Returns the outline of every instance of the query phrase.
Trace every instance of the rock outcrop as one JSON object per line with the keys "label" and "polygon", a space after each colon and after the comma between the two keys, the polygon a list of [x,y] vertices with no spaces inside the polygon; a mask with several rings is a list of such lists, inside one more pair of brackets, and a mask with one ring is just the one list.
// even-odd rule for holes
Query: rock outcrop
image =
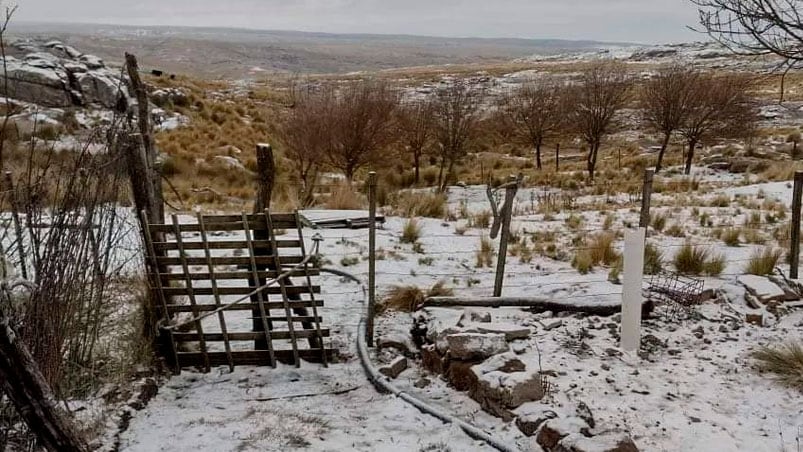
{"label": "rock outcrop", "polygon": [[106,67],[102,60],[95,56],[83,54],[75,49],[58,41],[43,43],[27,40],[14,42],[9,48],[6,60],[6,83],[0,82],[0,94],[22,101],[33,103],[46,107],[60,108],[78,106],[98,105],[106,108],[125,107],[128,97],[127,89],[120,76],[119,72]]}

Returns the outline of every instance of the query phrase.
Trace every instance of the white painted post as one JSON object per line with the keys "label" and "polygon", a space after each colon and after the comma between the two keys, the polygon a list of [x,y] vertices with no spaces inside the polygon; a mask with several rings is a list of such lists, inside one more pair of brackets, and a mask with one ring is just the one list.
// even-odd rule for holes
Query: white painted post
{"label": "white painted post", "polygon": [[646,228],[641,227],[635,230],[629,230],[625,232],[624,266],[622,301],[621,328],[621,348],[627,351],[636,351],[640,344],[640,329],[642,310],[642,291],[643,269]]}

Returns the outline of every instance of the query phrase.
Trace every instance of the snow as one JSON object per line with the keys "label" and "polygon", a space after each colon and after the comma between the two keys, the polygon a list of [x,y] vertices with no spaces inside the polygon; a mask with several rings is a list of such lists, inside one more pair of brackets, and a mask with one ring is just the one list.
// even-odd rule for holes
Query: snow
{"label": "snow", "polygon": [[[741,225],[753,210],[736,202],[776,199],[788,205],[792,189],[784,182],[733,186],[745,180],[742,176],[701,169],[694,176],[710,188],[695,198],[678,193],[654,194],[654,211],[684,226],[686,237],[674,237],[651,230],[648,239],[664,252],[667,260],[687,241],[703,244],[725,255],[727,267],[721,276],[704,278],[705,284],[725,297],[697,307],[697,319],[649,318],[642,323],[642,346],[638,354],[624,357],[618,349],[619,318],[530,312],[518,308],[472,309],[478,318],[490,315],[491,323],[468,323],[458,328],[465,309],[427,308],[430,340],[445,342],[450,334],[484,328],[489,331],[529,329],[528,337],[514,341],[515,358],[523,361],[528,371],[494,377],[497,385],[543,370],[554,390],[538,404],[568,420],[580,402],[587,404],[600,430],[627,431],[641,450],[730,451],[793,451],[803,419],[803,398],[799,392],[772,381],[751,367],[750,352],[759,346],[778,343],[798,335],[803,324],[803,311],[795,310],[764,327],[744,323],[744,314],[752,311],[744,303],[745,288],[740,282],[746,258],[762,245],[727,246],[708,235],[711,228],[700,226],[699,215],[708,214],[713,225]],[[392,397],[377,393],[367,381],[355,355],[356,324],[365,310],[360,286],[326,274],[320,278],[325,301],[323,326],[332,328],[331,344],[341,350],[342,360],[327,367],[305,363],[299,369],[239,367],[232,374],[220,367],[205,375],[187,370],[171,379],[144,411],[136,414],[122,440],[121,451],[192,450],[285,450],[301,446],[297,434],[309,441],[308,450],[418,450],[443,443],[453,450],[490,450],[483,444]],[[585,221],[578,231],[568,229],[569,211],[556,212],[550,220],[537,212],[538,197],[546,191],[537,187],[519,191],[514,207],[513,231],[529,238],[534,232],[555,231],[557,249],[570,253],[562,261],[535,254],[529,263],[509,256],[502,294],[510,296],[545,297],[577,304],[621,302],[621,286],[607,281],[608,268],[598,267],[584,275],[570,266],[573,236],[601,232],[607,214],[616,216],[611,232],[638,222],[638,211],[626,196],[609,197],[604,212],[591,207],[607,197],[581,196],[575,200]],[[377,232],[377,280],[379,297],[392,285],[416,285],[425,289],[442,280],[458,295],[490,296],[495,269],[475,266],[475,252],[485,231],[470,227],[458,235],[455,228],[467,226],[467,220],[418,219],[422,229],[419,250],[398,240],[406,218],[390,217]],[[424,370],[416,359],[408,359],[409,367],[393,382],[402,390],[471,422],[527,452],[540,449],[516,427],[484,412],[467,393],[454,390],[443,379]],[[325,264],[367,280],[367,230],[303,230],[310,250],[314,233],[322,235],[321,252]],[[377,342],[409,338],[414,316],[390,311],[376,319]],[[449,210],[476,212],[489,208],[483,187],[450,188]],[[306,211],[305,217],[365,216],[365,212]],[[724,208],[707,205],[718,194],[728,194],[734,202]],[[526,404],[516,412],[525,415],[537,410]],[[618,238],[613,246],[621,253],[623,243]],[[763,232],[769,236],[774,225],[765,225]],[[752,288],[761,285],[749,278]]]}
{"label": "snow", "polygon": [[736,278],[740,283],[744,285],[757,296],[762,299],[783,298],[785,294],[783,290],[773,283],[767,278],[763,276],[751,275],[743,275]]}

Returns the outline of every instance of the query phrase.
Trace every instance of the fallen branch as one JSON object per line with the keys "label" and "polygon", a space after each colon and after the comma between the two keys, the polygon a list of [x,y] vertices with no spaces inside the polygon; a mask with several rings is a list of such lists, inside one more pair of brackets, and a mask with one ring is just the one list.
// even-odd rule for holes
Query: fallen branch
{"label": "fallen branch", "polygon": [[307,393],[290,395],[273,397],[259,398],[255,398],[245,399],[246,401],[257,402],[264,402],[276,400],[283,400],[307,397],[313,397],[325,395],[340,395],[354,391],[363,386],[359,386],[350,387],[345,389],[334,391],[315,393]]}
{"label": "fallen branch", "polygon": [[[549,299],[537,297],[429,297],[418,308],[435,307],[489,307],[493,308],[506,307],[524,307],[529,308],[534,312],[543,312],[547,311],[558,312],[577,312],[602,316],[610,316],[621,312],[621,304],[619,300],[614,301],[604,300],[594,303],[580,304],[573,302],[570,298],[565,300]],[[647,317],[652,311],[654,306],[651,300],[645,299],[642,306],[642,317]]]}

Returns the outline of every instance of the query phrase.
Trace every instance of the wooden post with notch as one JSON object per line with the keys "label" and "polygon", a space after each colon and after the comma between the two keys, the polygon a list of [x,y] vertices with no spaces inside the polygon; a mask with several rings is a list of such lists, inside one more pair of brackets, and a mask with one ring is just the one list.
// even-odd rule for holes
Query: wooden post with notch
{"label": "wooden post with notch", "polygon": [[376,252],[376,194],[377,178],[376,173],[372,171],[368,175],[369,226],[369,251],[368,274],[368,310],[366,326],[366,341],[369,347],[373,347],[374,343],[374,320],[376,303],[375,296],[376,283],[375,278]]}
{"label": "wooden post with notch", "polygon": [[[269,212],[276,173],[276,169],[272,146],[268,144],[256,144],[257,171],[256,178],[257,190],[253,213]],[[260,309],[254,308],[252,312],[252,332],[264,332],[266,326],[270,331],[274,328],[271,320],[264,321]],[[270,230],[254,230],[254,240],[267,241],[271,238]],[[270,345],[266,336],[255,340],[255,350],[269,350]],[[273,249],[261,247],[254,250],[257,255],[270,255],[274,253]],[[252,296],[250,301],[256,306],[262,302],[261,295],[257,294]],[[249,282],[254,287],[259,287],[265,283],[264,277]],[[255,270],[260,271],[267,270],[269,266],[255,265]],[[269,309],[264,315],[270,317]],[[280,269],[276,269],[277,274],[281,273]]]}
{"label": "wooden post with notch", "polygon": [[508,239],[509,241],[510,226],[514,201],[521,179],[511,175],[508,180],[505,190],[505,198],[503,206],[499,213],[501,216],[501,232],[494,290],[493,297],[500,297],[502,292],[506,262]]}
{"label": "wooden post with notch", "polygon": [[801,202],[803,198],[803,171],[796,171],[794,175],[793,197],[792,204],[792,224],[791,233],[790,256],[790,279],[798,279],[799,267],[800,241],[801,213]]}
{"label": "wooden post with notch", "polygon": [[639,227],[647,229],[650,222],[650,211],[651,197],[653,186],[654,170],[650,169],[645,169],[641,203],[641,210],[639,223]]}

